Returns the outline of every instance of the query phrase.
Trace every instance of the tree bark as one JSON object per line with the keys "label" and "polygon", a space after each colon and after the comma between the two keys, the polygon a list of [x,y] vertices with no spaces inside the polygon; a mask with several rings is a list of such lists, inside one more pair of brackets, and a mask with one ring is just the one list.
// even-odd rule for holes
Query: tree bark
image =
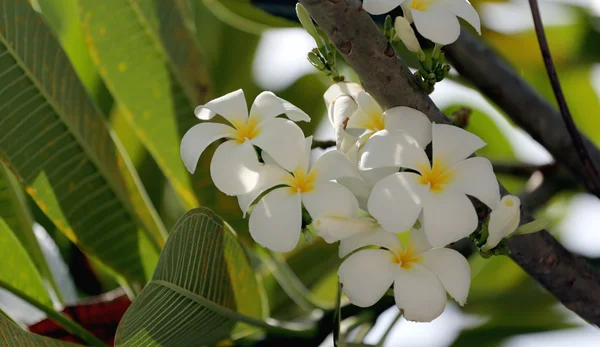
{"label": "tree bark", "polygon": [[[417,81],[406,65],[401,62],[393,48],[367,13],[362,9],[360,0],[299,0],[325,32],[331,41],[357,74],[366,90],[386,109],[397,106],[406,106],[414,108],[426,114],[432,122],[448,124],[449,120],[445,116],[426,94],[418,86]],[[538,233],[511,237],[509,244],[512,259],[560,300],[565,306],[596,325],[600,325],[600,278],[597,272],[583,260],[575,256],[562,247],[549,233],[543,231]],[[522,223],[531,221],[531,215],[524,205],[522,211]],[[578,173],[581,168],[576,158],[569,158],[569,163]],[[565,128],[562,123],[558,128],[544,129],[553,132]],[[502,195],[509,193],[501,185]],[[561,144],[564,151],[569,144]],[[544,135],[544,139],[554,136]],[[530,104],[529,109],[535,106]]]}

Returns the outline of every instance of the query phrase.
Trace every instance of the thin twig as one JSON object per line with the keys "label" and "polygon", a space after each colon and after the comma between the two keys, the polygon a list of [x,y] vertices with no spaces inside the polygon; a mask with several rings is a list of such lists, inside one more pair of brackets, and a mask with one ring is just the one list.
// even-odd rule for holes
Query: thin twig
{"label": "thin twig", "polygon": [[318,140],[313,140],[312,145],[312,149],[318,148],[325,149],[336,146],[336,142],[333,140],[326,140],[322,141]]}
{"label": "thin twig", "polygon": [[338,280],[338,284],[336,301],[336,305],[334,314],[333,333],[333,343],[334,347],[338,347],[339,345],[340,332],[341,316],[341,305],[342,287],[342,283]]}
{"label": "thin twig", "polygon": [[574,122],[561,87],[545,34],[539,9],[537,0],[529,0],[536,33],[546,69],[565,124],[577,153],[589,176],[596,189],[600,189],[600,178],[592,160],[586,148]]}
{"label": "thin twig", "polygon": [[540,171],[544,174],[554,171],[558,168],[556,163],[547,164],[543,165],[534,165],[518,163],[512,163],[494,162],[493,165],[494,172],[497,174],[505,174],[527,178],[536,172]]}

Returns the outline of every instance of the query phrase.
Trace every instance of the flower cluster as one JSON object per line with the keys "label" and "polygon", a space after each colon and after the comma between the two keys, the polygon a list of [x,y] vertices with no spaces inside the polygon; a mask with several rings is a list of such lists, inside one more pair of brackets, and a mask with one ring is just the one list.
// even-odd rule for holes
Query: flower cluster
{"label": "flower cluster", "polygon": [[431,321],[442,313],[446,304],[446,292],[461,305],[465,304],[470,284],[470,269],[468,261],[456,251],[443,247],[473,233],[480,222],[470,198],[476,198],[493,210],[489,223],[486,250],[494,247],[517,227],[519,204],[514,197],[501,200],[497,181],[489,160],[470,156],[485,144],[480,138],[462,129],[448,125],[432,124],[423,113],[405,106],[385,110],[358,84],[341,82],[332,86],[324,95],[329,119],[335,130],[337,148],[327,152],[311,164],[312,137],[305,138],[297,122],[311,119],[300,109],[269,92],[263,92],[256,99],[248,112],[244,95],[240,89],[196,108],[196,116],[202,120],[211,120],[217,114],[230,124],[204,122],[191,128],[182,139],[181,155],[186,167],[193,173],[201,154],[210,143],[222,138],[226,139],[216,150],[211,162],[210,172],[216,186],[225,194],[236,196],[244,216],[249,213],[249,232],[256,242],[274,251],[287,252],[295,248],[303,231],[315,233],[329,243],[340,242],[339,255],[343,260],[338,272],[344,291],[352,303],[363,307],[373,305],[393,286],[393,294],[406,319],[417,321]]}

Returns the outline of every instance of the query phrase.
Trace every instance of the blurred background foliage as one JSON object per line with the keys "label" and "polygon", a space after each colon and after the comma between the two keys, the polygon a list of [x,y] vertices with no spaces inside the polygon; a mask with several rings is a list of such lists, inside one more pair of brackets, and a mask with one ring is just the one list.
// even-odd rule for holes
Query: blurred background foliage
{"label": "blurred background foliage", "polygon": [[[188,175],[179,158],[179,142],[184,132],[196,122],[192,108],[216,97],[242,87],[249,101],[267,88],[306,111],[312,118],[311,124],[301,124],[305,133],[322,140],[331,139],[322,95],[331,82],[309,66],[304,57],[313,44],[295,21],[294,1],[244,0],[30,0],[57,38],[100,115],[110,126],[116,145],[132,168],[121,167],[122,172],[138,171],[123,184],[143,190],[130,196],[133,211],[147,229],[153,222],[157,239],[161,230],[171,230],[186,211],[199,206],[208,207],[234,228],[245,249],[252,250],[250,260],[262,284],[263,306],[268,307],[271,317],[292,320],[307,316],[311,311],[310,300],[330,309],[334,305],[337,287],[336,272],[339,261],[335,245],[303,242],[294,252],[273,258],[252,244],[236,200],[214,189],[207,169],[215,146],[204,154],[195,175]],[[10,157],[0,167],[0,249],[11,256],[3,256],[0,279],[34,297],[43,305],[69,304],[122,287],[136,292],[143,283],[138,276],[129,276],[125,268],[108,264],[101,248],[89,253],[77,247],[76,240],[29,188],[33,185],[19,178],[19,168],[10,168]],[[449,309],[440,320],[459,320],[449,337],[429,341],[434,330],[413,329],[413,324],[401,320],[386,345],[393,346],[407,340],[403,345],[522,346],[514,336],[557,330],[587,332],[586,338],[600,340],[600,334],[581,328],[587,324],[565,309],[509,259],[501,256],[486,261],[475,254],[471,256],[473,280],[468,306]],[[580,129],[600,146],[600,4],[596,1],[541,0],[541,4],[549,42],[573,116]],[[542,165],[552,162],[548,154],[514,126],[510,119],[456,74],[437,86],[432,97],[448,116],[465,106],[472,110],[467,129],[482,137],[489,145],[477,153],[499,164]],[[555,104],[525,0],[471,0],[480,12],[484,28],[482,39],[497,50],[534,88]],[[600,238],[597,234],[600,224],[597,216],[600,204],[571,185],[556,186],[556,196],[538,209],[538,215],[552,219],[551,231],[572,251],[588,257],[595,264],[600,265]],[[0,308],[20,324],[31,324],[42,315],[27,315],[29,307],[3,291],[0,296]],[[532,180],[522,175],[498,174],[501,181],[515,194],[527,194]],[[289,289],[279,283],[293,272],[303,284],[298,286],[310,303],[294,300]],[[151,248],[140,244],[138,249],[122,249],[121,253],[138,253],[147,263],[142,277],[148,280],[157,255],[145,257]],[[373,343],[388,322],[379,321],[364,341]],[[377,317],[369,317],[355,326],[368,332]],[[400,42],[396,48],[408,63],[415,62]],[[354,75],[348,67],[341,69],[351,81]],[[66,290],[62,282],[72,283],[72,291]],[[56,297],[51,298],[45,288],[51,288]],[[252,345],[247,336],[240,344]],[[97,208],[108,201],[97,200]]]}

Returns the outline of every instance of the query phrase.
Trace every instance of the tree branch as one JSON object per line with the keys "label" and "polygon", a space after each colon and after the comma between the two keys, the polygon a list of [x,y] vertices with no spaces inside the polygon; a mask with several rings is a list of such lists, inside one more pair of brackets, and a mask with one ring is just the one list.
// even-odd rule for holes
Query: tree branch
{"label": "tree branch", "polygon": [[505,174],[527,178],[528,178],[533,174],[538,171],[546,173],[558,170],[556,163],[541,165],[533,165],[517,163],[511,163],[493,162],[493,169],[496,174]]}
{"label": "tree branch", "polygon": [[584,164],[581,161],[568,131],[565,127],[561,115],[556,108],[525,82],[495,51],[483,44],[480,40],[467,30],[463,30],[458,40],[454,43],[444,48],[447,57],[455,69],[504,111],[517,125],[521,127],[548,150],[558,163],[565,165],[573,176],[584,185],[589,192],[600,198],[600,189],[597,188],[594,177],[590,177],[587,166],[600,162],[600,152],[589,139],[580,134],[583,145],[591,157],[591,162]]}
{"label": "tree branch", "polygon": [[[432,122],[448,124],[450,122],[425,93],[419,89],[416,79],[409,70],[398,58],[395,51],[369,16],[362,8],[359,0],[300,0],[357,74],[366,90],[385,108],[397,106],[406,106],[414,108],[426,114]],[[514,260],[560,300],[565,306],[596,325],[600,324],[600,277],[585,261],[576,257],[563,248],[551,235],[544,231],[539,233],[515,236],[508,243]],[[530,213],[523,207],[522,223],[532,220]],[[500,187],[503,195],[508,193],[504,187]]]}
{"label": "tree branch", "polygon": [[575,150],[579,158],[584,165],[589,181],[590,187],[595,192],[600,192],[600,178],[594,164],[591,159],[583,143],[581,135],[578,131],[572,117],[562,90],[556,69],[550,51],[544,30],[537,0],[529,0],[531,10],[533,18],[536,33],[542,55],[551,84],[561,112],[562,117],[572,141]]}

